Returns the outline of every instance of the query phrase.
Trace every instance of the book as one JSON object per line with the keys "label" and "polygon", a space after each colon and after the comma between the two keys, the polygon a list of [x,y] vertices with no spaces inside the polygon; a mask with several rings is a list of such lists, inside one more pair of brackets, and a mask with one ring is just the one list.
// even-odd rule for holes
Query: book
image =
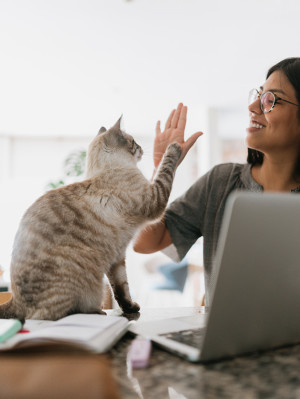
{"label": "book", "polygon": [[102,353],[106,352],[125,334],[129,327],[129,323],[128,319],[122,316],[114,316],[94,314],[74,314],[55,321],[41,320],[27,320],[20,332],[5,341],[0,343],[0,351],[12,350],[32,347],[40,345],[55,344],[70,346],[96,353]]}

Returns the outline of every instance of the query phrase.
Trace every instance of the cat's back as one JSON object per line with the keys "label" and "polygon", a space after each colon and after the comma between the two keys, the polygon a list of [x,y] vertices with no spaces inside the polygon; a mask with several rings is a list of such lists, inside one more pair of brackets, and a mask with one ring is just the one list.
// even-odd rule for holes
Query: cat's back
{"label": "cat's back", "polygon": [[13,257],[24,252],[29,248],[33,251],[37,251],[52,246],[52,251],[54,245],[65,245],[67,241],[71,241],[73,232],[77,229],[86,226],[84,219],[86,219],[89,206],[85,198],[87,194],[89,186],[89,181],[84,181],[49,191],[37,199],[27,210],[22,218],[15,238],[13,250]]}
{"label": "cat's back", "polygon": [[139,174],[134,174],[135,178],[128,173],[128,171],[117,173],[108,173],[49,191],[37,199],[26,211],[21,221],[15,238],[13,254],[22,248],[29,247],[33,248],[37,247],[63,246],[69,244],[73,241],[77,243],[79,239],[83,242],[86,237],[92,237],[84,242],[88,246],[93,246],[97,236],[103,236],[127,223],[128,218],[125,209],[129,212],[133,206],[130,199],[134,193],[133,181],[137,182]]}
{"label": "cat's back", "polygon": [[75,183],[49,191],[40,197],[28,208],[23,217],[21,223],[30,223],[31,221],[38,222],[48,222],[57,220],[67,222],[67,223],[81,216],[80,209],[83,205],[85,195],[87,195],[89,185],[88,181]]}

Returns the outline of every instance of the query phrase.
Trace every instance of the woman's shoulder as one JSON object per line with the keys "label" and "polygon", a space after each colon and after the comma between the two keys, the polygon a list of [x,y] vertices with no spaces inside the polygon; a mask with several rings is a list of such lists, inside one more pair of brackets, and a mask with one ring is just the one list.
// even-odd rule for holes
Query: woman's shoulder
{"label": "woman's shoulder", "polygon": [[236,189],[255,191],[260,191],[260,187],[253,179],[251,173],[251,164],[231,163],[223,163],[214,166],[206,173],[199,178],[189,189],[186,194],[192,198],[202,196],[208,197],[210,195],[218,197],[224,197],[232,191]]}
{"label": "woman's shoulder", "polygon": [[246,163],[239,163],[227,162],[229,163],[224,163],[218,164],[212,167],[210,171],[214,171],[218,173],[227,173],[233,171],[240,172],[250,167],[250,165]]}
{"label": "woman's shoulder", "polygon": [[233,163],[224,163],[214,166],[208,173],[209,177],[211,178],[218,179],[235,179],[239,177],[247,175],[251,175],[251,171],[250,170],[251,166],[249,164]]}
{"label": "woman's shoulder", "polygon": [[245,189],[251,191],[259,192],[262,191],[262,187],[253,179],[251,171],[252,165],[247,163],[243,164],[239,163],[224,163],[215,166],[210,170],[208,178],[211,183],[215,185],[215,183],[220,182],[223,186],[225,185],[233,189]]}

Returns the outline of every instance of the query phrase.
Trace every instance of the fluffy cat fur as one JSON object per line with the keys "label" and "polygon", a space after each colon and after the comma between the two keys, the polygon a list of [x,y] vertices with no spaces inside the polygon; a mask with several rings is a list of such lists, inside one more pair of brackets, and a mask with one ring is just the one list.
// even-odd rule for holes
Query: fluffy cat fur
{"label": "fluffy cat fur", "polygon": [[102,128],[91,143],[88,150],[86,179],[48,192],[42,196],[25,212],[16,235],[13,248],[11,266],[11,279],[12,297],[10,301],[0,306],[0,318],[37,319],[55,320],[73,313],[102,313],[103,275],[107,276],[116,299],[123,311],[127,313],[139,311],[139,305],[131,300],[125,268],[125,252],[129,243],[139,228],[161,216],[167,204],[177,163],[181,154],[181,147],[176,143],[169,145],[155,180],[151,183],[145,178],[136,165],[144,153],[132,137],[121,130],[119,121],[109,130]]}

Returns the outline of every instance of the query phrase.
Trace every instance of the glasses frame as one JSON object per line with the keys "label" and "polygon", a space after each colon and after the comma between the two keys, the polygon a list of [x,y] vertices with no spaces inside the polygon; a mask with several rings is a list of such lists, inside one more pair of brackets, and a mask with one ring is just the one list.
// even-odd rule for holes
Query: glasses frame
{"label": "glasses frame", "polygon": [[[268,91],[262,94],[260,94],[258,90],[254,88],[255,89],[250,90],[249,94],[249,98],[252,92],[253,94],[254,90],[257,94],[257,98],[261,99],[260,100],[260,107],[261,111],[265,114],[271,112],[274,108],[278,101],[283,101],[288,103],[299,107],[299,104],[294,103],[290,101],[284,99],[278,96],[274,93],[272,91]],[[262,98],[269,93],[270,93],[274,96],[274,100],[270,110],[266,111],[263,110],[262,102]],[[254,101],[256,101],[255,99]]]}

